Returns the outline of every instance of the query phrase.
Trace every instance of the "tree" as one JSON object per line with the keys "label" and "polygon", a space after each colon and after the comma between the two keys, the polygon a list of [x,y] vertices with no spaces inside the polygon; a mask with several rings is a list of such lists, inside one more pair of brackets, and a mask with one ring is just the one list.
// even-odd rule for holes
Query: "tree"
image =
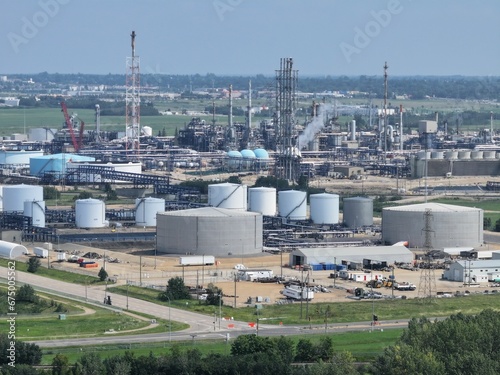
{"label": "tree", "polygon": [[483,229],[485,230],[489,230],[492,224],[491,218],[487,217],[484,217],[483,222]]}
{"label": "tree", "polygon": [[207,297],[205,301],[206,306],[207,305],[213,305],[218,306],[223,304],[222,295],[223,295],[222,290],[222,289],[217,287],[211,283],[208,284],[207,293]]}
{"label": "tree", "polygon": [[98,353],[94,352],[90,352],[82,355],[77,363],[78,369],[82,375],[103,375],[105,372],[105,368],[101,359]]}
{"label": "tree", "polygon": [[32,286],[28,285],[30,284],[26,284],[21,286],[18,290],[16,294],[16,297],[17,301],[33,303],[37,301],[38,297],[36,296],[35,291]]}
{"label": "tree", "polygon": [[231,346],[231,356],[238,356],[257,353],[267,352],[274,348],[274,344],[269,337],[264,337],[253,335],[239,335],[233,342]]}
{"label": "tree", "polygon": [[500,219],[498,219],[495,223],[494,231],[496,232],[500,232]]}
{"label": "tree", "polygon": [[167,288],[166,291],[159,294],[159,299],[163,301],[171,300],[190,299],[189,289],[185,286],[184,281],[181,277],[176,277],[168,280]]}
{"label": "tree", "polygon": [[44,186],[43,189],[43,196],[45,200],[52,199],[56,199],[60,197],[60,193],[55,187],[49,186]]}
{"label": "tree", "polygon": [[41,264],[40,260],[36,257],[30,257],[28,261],[27,262],[28,266],[27,271],[32,273],[36,273],[36,272],[41,265]]}
{"label": "tree", "polygon": [[51,363],[52,369],[52,375],[65,375],[69,373],[69,363],[68,359],[65,355],[58,353],[53,359]]}
{"label": "tree", "polygon": [[98,276],[100,281],[104,281],[108,278],[108,274],[106,270],[105,271],[104,267],[101,267],[100,272],[99,270]]}

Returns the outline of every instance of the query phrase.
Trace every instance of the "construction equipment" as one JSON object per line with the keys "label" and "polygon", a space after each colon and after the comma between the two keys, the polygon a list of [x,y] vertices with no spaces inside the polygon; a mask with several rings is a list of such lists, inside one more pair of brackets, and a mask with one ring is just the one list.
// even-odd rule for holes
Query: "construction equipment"
{"label": "construction equipment", "polygon": [[68,114],[66,103],[63,101],[59,104],[61,104],[62,111],[64,115],[66,126],[69,130],[73,146],[75,150],[75,153],[79,151],[81,147],[83,136],[84,121],[80,120],[80,125],[79,138],[77,141],[75,134],[73,126],[73,124],[69,115]]}

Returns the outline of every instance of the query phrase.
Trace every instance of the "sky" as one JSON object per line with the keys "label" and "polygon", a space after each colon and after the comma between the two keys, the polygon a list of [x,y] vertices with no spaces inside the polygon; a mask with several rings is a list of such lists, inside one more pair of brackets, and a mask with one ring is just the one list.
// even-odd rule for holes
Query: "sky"
{"label": "sky", "polygon": [[282,57],[292,57],[299,76],[344,75],[383,75],[384,61],[389,65],[388,74],[395,76],[433,75],[500,76],[500,1],[493,0],[260,0],[1,0],[0,21],[0,74],[47,72],[51,73],[124,74],[126,57],[131,55],[130,33],[133,29],[136,34],[136,53],[140,58],[141,73],[156,74],[274,75]]}

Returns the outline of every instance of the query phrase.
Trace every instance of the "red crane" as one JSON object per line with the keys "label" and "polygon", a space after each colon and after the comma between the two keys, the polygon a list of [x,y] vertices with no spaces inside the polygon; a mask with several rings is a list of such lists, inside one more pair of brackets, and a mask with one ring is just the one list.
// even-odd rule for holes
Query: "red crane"
{"label": "red crane", "polygon": [[[73,145],[75,152],[78,152],[81,145],[81,135],[80,137],[80,141],[78,142],[77,142],[74,131],[72,122],[68,114],[66,103],[63,101],[59,104],[61,104],[62,111],[65,119],[66,125],[70,133]],[[82,133],[83,129],[81,128],[80,132]]]}

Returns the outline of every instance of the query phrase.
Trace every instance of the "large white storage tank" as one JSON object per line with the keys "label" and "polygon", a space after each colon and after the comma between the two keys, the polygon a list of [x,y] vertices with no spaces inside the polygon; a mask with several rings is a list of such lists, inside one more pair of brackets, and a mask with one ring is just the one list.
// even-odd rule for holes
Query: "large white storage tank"
{"label": "large white storage tank", "polygon": [[350,228],[356,228],[365,226],[369,226],[373,225],[373,201],[371,198],[361,197],[354,197],[350,198],[343,198],[343,221],[346,226]]}
{"label": "large white storage tank", "polygon": [[307,199],[306,192],[299,191],[293,190],[289,190],[285,191],[280,191],[278,194],[278,206],[279,216],[293,220],[303,220],[307,219]]}
{"label": "large white storage tank", "polygon": [[211,206],[220,208],[246,210],[247,208],[247,186],[243,185],[228,183],[222,183],[220,184],[212,184],[208,186],[208,204]]}
{"label": "large white storage tank", "polygon": [[339,221],[339,195],[324,193],[319,194],[314,194],[310,195],[310,217],[314,224],[337,224]]}
{"label": "large white storage tank", "polygon": [[20,185],[3,185],[3,212],[24,211],[24,201],[43,201],[43,187],[34,185],[26,185],[22,184]]}
{"label": "large white storage tank", "polygon": [[89,198],[87,199],[82,199],[76,200],[75,205],[75,223],[78,228],[101,228],[106,226],[107,224],[105,220],[105,207],[104,202],[96,199]]}
{"label": "large white storage tank", "polygon": [[[443,204],[429,203],[383,208],[382,213],[382,241],[387,244],[393,244],[403,240],[408,241],[411,247],[423,248],[426,244],[425,240],[426,234],[424,230],[427,222],[432,232],[431,243],[432,248],[461,247],[480,247],[483,243],[483,210],[475,208]],[[427,211],[430,216],[427,221]]]}
{"label": "large white storage tank", "polygon": [[45,227],[45,201],[37,201],[33,200],[31,201],[25,201],[24,204],[24,213],[23,211],[24,216],[32,217],[32,225],[38,227]]}
{"label": "large white storage tank", "polygon": [[263,215],[270,216],[276,216],[276,197],[277,193],[275,188],[261,187],[257,187],[253,188],[248,188],[248,210],[254,212],[259,212]]}
{"label": "large white storage tank", "polygon": [[156,198],[150,197],[145,198],[137,198],[135,202],[135,222],[137,226],[156,226],[156,222],[157,212],[165,212],[165,199]]}
{"label": "large white storage tank", "polygon": [[262,253],[263,247],[263,217],[260,213],[211,207],[163,212],[157,215],[157,249],[158,253],[225,256],[233,256],[239,259],[245,255]]}

